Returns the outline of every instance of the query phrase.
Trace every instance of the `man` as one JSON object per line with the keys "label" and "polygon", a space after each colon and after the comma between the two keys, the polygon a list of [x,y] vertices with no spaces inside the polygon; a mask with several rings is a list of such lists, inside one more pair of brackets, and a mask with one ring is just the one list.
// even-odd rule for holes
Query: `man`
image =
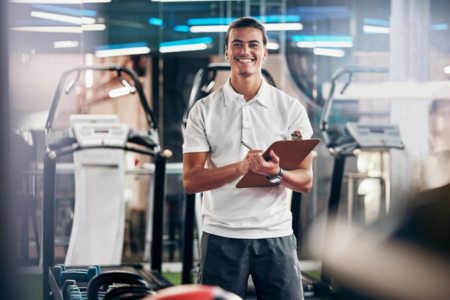
{"label": "man", "polygon": [[[296,241],[292,229],[292,218],[289,207],[290,189],[302,192],[310,191],[312,183],[312,159],[310,155],[294,170],[282,170],[279,165],[279,157],[272,150],[269,162],[263,159],[261,150],[249,150],[242,144],[251,145],[253,149],[265,149],[275,141],[289,138],[292,132],[299,130],[306,139],[313,134],[305,109],[300,102],[268,84],[261,76],[262,63],[268,56],[266,32],[262,24],[252,18],[244,17],[235,21],[230,25],[225,38],[225,55],[231,67],[231,76],[225,85],[207,97],[198,101],[190,112],[185,133],[183,164],[183,180],[186,193],[203,192],[202,212],[203,222],[203,233],[201,243],[201,261],[199,275],[199,283],[219,286],[240,296],[245,299],[249,274],[252,276],[258,299],[270,299],[297,300],[303,298],[300,269],[296,252]],[[234,186],[249,170],[268,177],[271,182],[278,182],[277,186],[238,189]]]}

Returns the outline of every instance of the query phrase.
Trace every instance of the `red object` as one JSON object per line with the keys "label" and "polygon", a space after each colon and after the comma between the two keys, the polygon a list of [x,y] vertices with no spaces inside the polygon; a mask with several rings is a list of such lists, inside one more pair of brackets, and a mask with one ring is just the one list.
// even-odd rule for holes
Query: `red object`
{"label": "red object", "polygon": [[221,297],[216,299],[230,299],[228,300],[242,299],[237,296],[233,294],[226,292],[220,288],[211,286],[203,285],[182,285],[168,288],[161,290],[155,295],[149,296],[143,300],[213,300],[219,296]]}

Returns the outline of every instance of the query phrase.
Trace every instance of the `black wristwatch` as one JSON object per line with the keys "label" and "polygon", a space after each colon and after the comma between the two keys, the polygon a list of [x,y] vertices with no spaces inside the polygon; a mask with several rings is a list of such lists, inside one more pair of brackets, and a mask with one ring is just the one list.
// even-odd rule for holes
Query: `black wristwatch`
{"label": "black wristwatch", "polygon": [[278,184],[280,183],[282,179],[284,174],[284,170],[280,167],[280,169],[278,173],[276,175],[272,176],[266,176],[270,183],[274,184]]}

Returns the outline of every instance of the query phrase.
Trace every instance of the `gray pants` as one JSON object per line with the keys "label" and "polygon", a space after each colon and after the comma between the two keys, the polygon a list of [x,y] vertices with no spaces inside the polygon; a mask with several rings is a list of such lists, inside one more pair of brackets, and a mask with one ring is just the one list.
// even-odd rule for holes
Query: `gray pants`
{"label": "gray pants", "polygon": [[204,232],[201,241],[201,260],[198,283],[217,286],[234,293],[245,299],[246,295],[249,275],[251,275],[255,286],[256,295],[258,300],[274,300],[278,299],[289,300],[296,300],[303,299],[300,268],[296,250],[296,239],[294,235],[279,238],[257,239],[237,239],[221,237]]}

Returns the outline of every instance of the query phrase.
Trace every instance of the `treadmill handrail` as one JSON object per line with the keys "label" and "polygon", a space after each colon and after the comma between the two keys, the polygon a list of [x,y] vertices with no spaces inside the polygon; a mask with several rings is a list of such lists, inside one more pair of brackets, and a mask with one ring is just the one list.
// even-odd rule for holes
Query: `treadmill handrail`
{"label": "treadmill handrail", "polygon": [[335,91],[336,87],[336,83],[338,79],[346,74],[349,75],[343,87],[340,92],[342,95],[351,83],[353,78],[353,73],[388,73],[390,69],[382,68],[359,67],[357,66],[348,66],[337,69],[334,73],[332,77],[330,90],[328,96],[324,105],[320,120],[320,128],[322,136],[327,147],[331,147],[332,142],[328,133],[328,127],[332,104]]}
{"label": "treadmill handrail", "polygon": [[320,128],[323,133],[328,129],[328,123],[330,115],[332,103],[333,103],[333,96],[335,91],[336,85],[336,81],[342,76],[349,73],[349,77],[343,88],[340,93],[343,94],[350,84],[351,84],[352,80],[353,73],[388,73],[390,69],[382,68],[359,67],[357,66],[346,66],[348,67],[343,67],[334,72],[332,77],[330,90],[322,111],[320,122]]}
{"label": "treadmill handrail", "polygon": [[46,133],[51,129],[53,125],[54,119],[61,95],[63,89],[65,85],[65,82],[68,76],[76,71],[76,77],[73,81],[68,88],[68,90],[71,90],[73,86],[79,79],[80,73],[88,70],[97,71],[116,71],[119,76],[123,72],[127,73],[133,79],[135,88],[138,93],[140,102],[142,107],[144,111],[147,122],[150,131],[152,130],[157,131],[158,127],[153,112],[150,107],[148,103],[137,73],[133,70],[123,66],[109,65],[95,65],[91,66],[81,66],[65,71],[62,75],[56,89],[46,123],[45,128]]}

